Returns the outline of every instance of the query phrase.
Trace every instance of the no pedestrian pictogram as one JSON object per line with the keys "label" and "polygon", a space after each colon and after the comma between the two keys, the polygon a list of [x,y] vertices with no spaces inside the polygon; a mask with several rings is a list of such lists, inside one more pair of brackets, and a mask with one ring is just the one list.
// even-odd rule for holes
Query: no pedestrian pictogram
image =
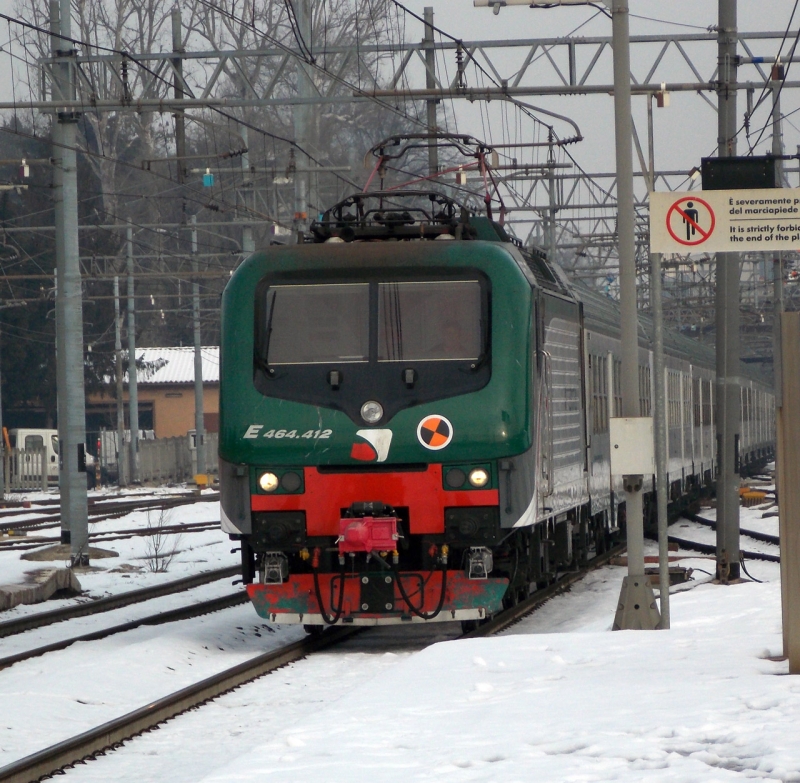
{"label": "no pedestrian pictogram", "polygon": [[695,197],[683,197],[673,203],[668,210],[666,218],[666,228],[673,239],[682,245],[689,246],[701,245],[712,236],[716,222],[714,211],[708,203],[702,199]]}

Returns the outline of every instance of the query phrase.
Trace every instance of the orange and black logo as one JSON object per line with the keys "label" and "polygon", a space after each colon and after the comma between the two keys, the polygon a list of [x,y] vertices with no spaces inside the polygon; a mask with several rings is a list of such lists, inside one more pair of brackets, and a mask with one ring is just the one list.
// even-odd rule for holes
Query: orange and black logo
{"label": "orange and black logo", "polygon": [[421,444],[426,448],[433,450],[438,450],[442,449],[448,445],[452,439],[453,435],[453,427],[449,420],[442,416],[438,415],[430,415],[421,420],[417,429],[417,436]]}

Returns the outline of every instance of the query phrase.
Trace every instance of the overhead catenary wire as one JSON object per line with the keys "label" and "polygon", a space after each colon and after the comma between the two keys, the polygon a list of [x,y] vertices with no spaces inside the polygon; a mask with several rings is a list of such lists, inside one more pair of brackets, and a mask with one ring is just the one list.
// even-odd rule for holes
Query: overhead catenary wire
{"label": "overhead catenary wire", "polygon": [[[134,55],[127,51],[88,42],[79,39],[58,35],[56,37],[67,42],[116,54],[128,59],[157,80],[171,87],[170,83],[161,75],[145,65]],[[321,161],[308,151],[299,145],[292,139],[267,131],[232,115],[218,107],[208,106],[209,110],[261,134],[284,142],[297,149],[317,165],[321,165]],[[33,30],[48,36],[54,36],[51,32],[37,25],[0,13],[0,18]],[[248,25],[247,21],[225,11],[205,0],[200,0],[200,2],[238,21],[243,24]],[[292,50],[277,41],[272,41],[294,54]],[[256,32],[268,39],[269,36],[253,27]],[[123,165],[127,162],[115,158],[114,161]],[[348,180],[350,185],[357,187],[356,183]],[[335,177],[342,177],[337,172],[333,172]],[[87,150],[78,150],[90,154],[94,154]],[[93,153],[99,157],[107,157],[98,153]],[[190,97],[195,97],[190,89]]]}

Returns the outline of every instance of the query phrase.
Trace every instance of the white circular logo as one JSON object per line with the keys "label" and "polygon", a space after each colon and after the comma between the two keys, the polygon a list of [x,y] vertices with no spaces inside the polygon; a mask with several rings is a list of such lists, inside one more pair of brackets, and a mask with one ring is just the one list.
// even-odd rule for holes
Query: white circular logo
{"label": "white circular logo", "polygon": [[419,422],[417,429],[417,435],[418,439],[423,446],[430,450],[440,450],[444,448],[451,442],[453,435],[453,428],[451,422],[446,418],[440,415],[428,415]]}

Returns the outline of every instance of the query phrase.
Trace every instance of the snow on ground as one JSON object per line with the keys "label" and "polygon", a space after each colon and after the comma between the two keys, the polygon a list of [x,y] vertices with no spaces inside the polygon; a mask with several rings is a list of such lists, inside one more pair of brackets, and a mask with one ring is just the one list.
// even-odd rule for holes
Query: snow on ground
{"label": "snow on ground", "polygon": [[[0,672],[0,767],[24,756],[117,717],[238,663],[302,637],[303,629],[295,628],[272,632],[246,603],[234,608],[196,618],[154,627],[143,627],[98,641],[77,643],[66,649],[16,664]],[[5,649],[6,639],[1,639],[0,649]]]}
{"label": "snow on ground", "polygon": [[[456,630],[442,623],[428,639],[419,628],[369,629],[343,646],[286,667],[167,724],[108,755],[67,772],[68,781],[117,781],[168,780],[175,782],[313,781],[360,783],[414,781],[704,781],[767,780],[800,781],[800,678],[790,677],[781,653],[779,566],[750,560],[747,570],[759,581],[724,587],[702,582],[714,562],[695,554],[679,553],[699,582],[671,596],[672,630],[656,632],[610,632],[624,568],[610,566],[599,570],[497,638],[447,641]],[[246,605],[205,617],[136,631],[81,645],[0,671],[0,765],[129,711],[182,686],[303,635],[298,627],[269,627]],[[235,562],[224,536],[200,546],[203,534],[187,534],[191,542],[167,575],[133,574],[124,587],[136,588],[156,577],[176,578],[194,570]],[[124,575],[106,570],[89,579],[94,595],[119,590]],[[142,540],[112,543],[124,557],[100,564],[140,563]],[[177,508],[173,513],[213,517],[215,504]],[[743,510],[742,527],[761,511]],[[670,532],[689,537],[679,521]],[[224,592],[225,580],[206,590]]]}
{"label": "snow on ground", "polygon": [[[800,743],[796,742],[800,712],[800,679],[787,676],[787,663],[769,659],[781,653],[779,566],[757,561],[750,570],[763,584],[751,582],[729,587],[703,584],[671,596],[672,630],[660,632],[610,632],[624,568],[606,566],[497,638],[440,642],[421,650],[418,638],[409,650],[385,628],[379,643],[370,645],[368,632],[347,645],[288,666],[125,745],[121,750],[67,772],[67,781],[120,781],[163,780],[212,783],[258,781],[349,783],[427,781],[671,781],[800,780]],[[686,554],[685,566],[707,569],[709,561]]]}
{"label": "snow on ground", "polygon": [[[40,604],[16,607],[0,614],[0,622],[56,608],[89,598],[96,598],[171,581],[183,577],[240,563],[239,554],[230,552],[235,546],[219,528],[210,530],[163,536],[162,552],[177,551],[166,572],[152,571],[154,548],[150,537],[139,536],[111,541],[92,541],[92,546],[118,553],[118,557],[91,560],[91,570],[78,572],[78,577],[85,594],[77,599],[53,600]],[[20,551],[0,551],[0,584],[19,584],[28,581],[32,573],[44,569],[69,565],[64,561],[32,561],[20,559]],[[219,521],[220,515],[218,499],[166,509],[163,516],[163,525],[171,525]],[[130,513],[118,518],[89,522],[89,533],[152,527],[158,528],[161,512],[158,508]],[[53,536],[61,526],[58,522],[55,527],[44,531],[44,535]],[[119,499],[129,500],[131,493]],[[43,543],[42,550],[53,545]],[[148,497],[154,490],[148,490]]]}
{"label": "snow on ground", "polygon": [[[304,636],[302,629],[267,627],[248,604],[205,616],[160,626],[141,628],[98,641],[78,643],[64,650],[26,661],[0,671],[0,766],[115,717],[244,660]],[[92,560],[92,568],[78,575],[85,592],[78,599],[53,600],[0,613],[0,622],[85,600],[124,592],[239,563],[239,556],[227,535],[218,529],[165,536],[165,551],[177,551],[166,573],[151,572],[148,537],[136,537],[98,544],[101,548],[117,551],[120,557]],[[232,576],[185,592],[0,639],[0,657],[189,604],[243,590],[232,585]],[[0,582],[4,584],[22,583],[29,572],[66,563],[19,560],[20,552],[0,551]],[[218,500],[168,509],[164,523],[169,524],[219,520]],[[137,511],[120,518],[90,524],[90,529],[117,530],[157,525],[159,511]]]}
{"label": "snow on ground", "polygon": [[[231,759],[201,779],[207,783],[227,781],[451,781],[720,781],[748,779],[800,780],[800,743],[796,742],[800,712],[800,679],[786,676],[787,663],[767,660],[781,651],[778,569],[771,567],[772,582],[725,587],[704,585],[672,597],[673,629],[667,632],[608,632],[613,615],[607,601],[597,602],[597,613],[583,612],[581,622],[571,633],[535,632],[536,619],[529,620],[527,631],[495,638],[446,642],[405,657],[344,696],[283,725],[249,753]],[[569,615],[579,593],[553,600],[550,621]],[[604,569],[607,589],[599,591],[607,597],[618,595],[620,569]]]}

